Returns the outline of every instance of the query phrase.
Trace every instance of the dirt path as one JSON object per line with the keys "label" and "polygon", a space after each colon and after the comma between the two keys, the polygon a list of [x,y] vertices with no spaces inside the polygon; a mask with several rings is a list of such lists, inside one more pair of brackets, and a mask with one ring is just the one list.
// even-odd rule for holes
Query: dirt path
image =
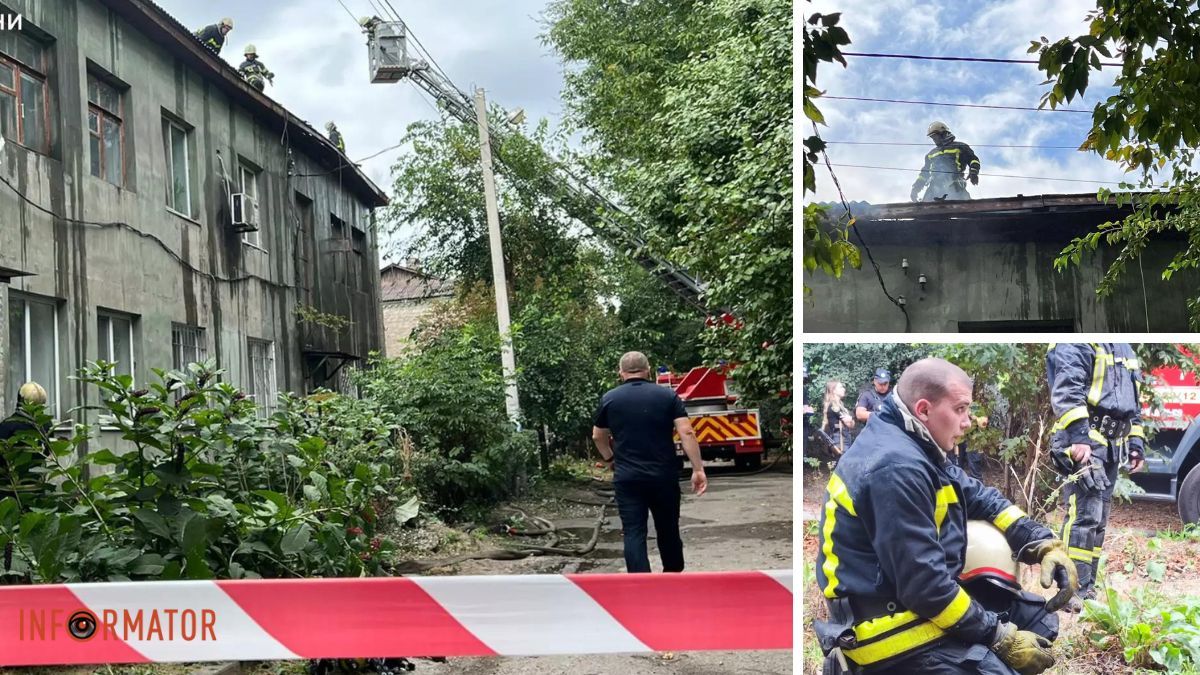
{"label": "dirt path", "polygon": [[[698,499],[685,490],[682,507],[681,524],[687,569],[693,572],[793,568],[793,476],[774,470],[747,476],[726,475],[731,469],[717,465],[709,469],[709,492]],[[498,658],[452,659],[446,664],[417,662],[420,675],[462,674],[469,675],[632,674],[712,675],[723,674],[779,674],[792,672],[792,651],[769,652],[699,652],[679,653],[669,660],[653,654]],[[455,567],[456,574],[515,574],[576,572],[617,573],[624,571],[619,518],[611,507],[596,551],[582,560],[551,556],[506,562],[488,560],[467,562]],[[590,534],[597,507],[570,507],[553,501],[526,505],[530,514],[553,519],[558,527],[583,539]],[[651,522],[650,556],[656,572],[660,569]]]}

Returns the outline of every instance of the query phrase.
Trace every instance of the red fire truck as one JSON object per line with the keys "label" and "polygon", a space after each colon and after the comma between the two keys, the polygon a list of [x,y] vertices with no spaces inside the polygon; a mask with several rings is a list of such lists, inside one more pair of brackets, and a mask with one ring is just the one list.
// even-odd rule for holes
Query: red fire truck
{"label": "red fire truck", "polygon": [[[706,460],[720,459],[733,460],[739,468],[758,468],[766,454],[759,419],[759,410],[737,407],[738,396],[730,391],[727,381],[728,368],[695,367],[681,377],[665,370],[657,375],[657,384],[671,387],[684,403],[700,446],[702,458]],[[683,454],[676,438],[678,451]]]}
{"label": "red fire truck", "polygon": [[[1161,410],[1143,409],[1143,418],[1157,425],[1158,430],[1148,442],[1145,470],[1129,477],[1147,492],[1141,498],[1154,500],[1175,501],[1183,522],[1200,522],[1200,420],[1200,383],[1193,374],[1186,373],[1175,367],[1162,367],[1151,371],[1153,386],[1162,402]],[[1200,362],[1200,355],[1191,354],[1185,347],[1179,346],[1181,353]]]}

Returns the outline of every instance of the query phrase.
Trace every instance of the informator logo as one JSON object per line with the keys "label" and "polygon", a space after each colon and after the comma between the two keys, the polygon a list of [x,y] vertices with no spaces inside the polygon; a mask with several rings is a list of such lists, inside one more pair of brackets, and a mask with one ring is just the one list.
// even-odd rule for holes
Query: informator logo
{"label": "informator logo", "polygon": [[23,30],[23,15],[19,14],[7,13],[0,12],[0,30],[5,31],[18,31]]}

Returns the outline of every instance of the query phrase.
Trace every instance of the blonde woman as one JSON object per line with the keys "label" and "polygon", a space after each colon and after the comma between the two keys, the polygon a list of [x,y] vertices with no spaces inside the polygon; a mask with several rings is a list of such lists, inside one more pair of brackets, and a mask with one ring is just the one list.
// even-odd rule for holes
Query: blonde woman
{"label": "blonde woman", "polygon": [[826,432],[833,440],[838,454],[842,454],[851,443],[851,430],[855,425],[854,417],[842,402],[846,392],[844,383],[834,380],[826,382],[824,393],[822,430]]}

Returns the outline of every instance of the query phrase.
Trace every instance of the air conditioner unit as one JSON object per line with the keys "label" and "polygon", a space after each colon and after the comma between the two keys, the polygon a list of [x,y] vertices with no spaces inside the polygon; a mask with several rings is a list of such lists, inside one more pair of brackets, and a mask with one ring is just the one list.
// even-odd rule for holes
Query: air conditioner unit
{"label": "air conditioner unit", "polygon": [[257,199],[245,193],[233,193],[231,197],[230,209],[231,215],[231,223],[234,229],[240,232],[258,231],[259,227],[259,209]]}

